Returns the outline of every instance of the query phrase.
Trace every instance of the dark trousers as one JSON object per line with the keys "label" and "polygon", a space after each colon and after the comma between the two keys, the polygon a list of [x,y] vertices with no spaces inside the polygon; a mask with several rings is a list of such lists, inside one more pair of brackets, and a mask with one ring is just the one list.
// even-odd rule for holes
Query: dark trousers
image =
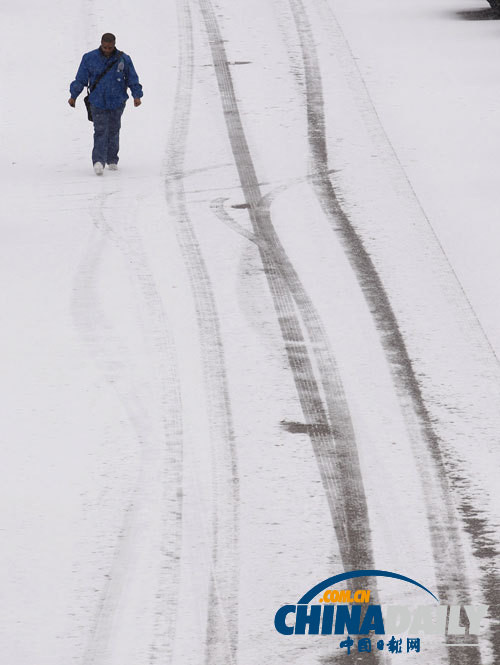
{"label": "dark trousers", "polygon": [[91,107],[94,126],[94,145],[92,153],[92,163],[100,162],[104,164],[118,164],[119,136],[121,125],[121,117],[126,104],[116,109],[108,110],[98,108],[93,105]]}

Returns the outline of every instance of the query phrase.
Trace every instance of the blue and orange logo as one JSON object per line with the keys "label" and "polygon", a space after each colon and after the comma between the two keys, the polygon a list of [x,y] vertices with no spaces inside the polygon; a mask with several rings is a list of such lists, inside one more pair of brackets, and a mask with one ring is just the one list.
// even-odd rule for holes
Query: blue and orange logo
{"label": "blue and orange logo", "polygon": [[[368,635],[372,632],[378,635],[409,632],[414,633],[451,635],[458,636],[466,634],[470,636],[479,634],[480,623],[487,611],[487,605],[440,605],[437,597],[425,586],[413,579],[397,573],[381,570],[359,570],[344,573],[331,577],[314,586],[299,599],[297,603],[284,605],[277,610],[274,620],[275,629],[282,635]],[[364,581],[376,577],[383,577],[395,579],[418,588],[432,598],[431,603],[414,608],[399,606],[386,606],[370,603],[371,590],[364,588],[353,591],[332,588],[339,583],[360,578]],[[467,618],[466,626],[460,619],[461,615]],[[317,603],[312,602],[318,597]]]}

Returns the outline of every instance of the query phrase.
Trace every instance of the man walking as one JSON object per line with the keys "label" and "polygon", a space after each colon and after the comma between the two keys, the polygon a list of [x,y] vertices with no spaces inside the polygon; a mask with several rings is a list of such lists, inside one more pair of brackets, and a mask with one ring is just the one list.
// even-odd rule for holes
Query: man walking
{"label": "man walking", "polygon": [[140,105],[143,91],[130,56],[117,50],[115,45],[116,39],[112,33],[106,33],[102,36],[100,48],[84,54],[74,81],[70,85],[71,96],[67,103],[74,108],[76,99],[85,87],[90,88],[89,102],[94,126],[94,144],[92,155],[94,170],[97,175],[102,175],[106,163],[111,170],[116,170],[118,166],[119,136],[121,124],[121,116],[128,98],[127,87],[129,87],[133,96],[135,108]]}

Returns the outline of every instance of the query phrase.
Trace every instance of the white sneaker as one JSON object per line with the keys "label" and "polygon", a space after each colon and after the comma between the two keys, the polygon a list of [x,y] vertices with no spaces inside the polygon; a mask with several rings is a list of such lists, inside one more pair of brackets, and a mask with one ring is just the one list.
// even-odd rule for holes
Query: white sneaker
{"label": "white sneaker", "polygon": [[108,164],[109,171],[110,170],[114,171],[118,170],[118,164],[114,163],[110,163],[112,164]]}
{"label": "white sneaker", "polygon": [[104,167],[102,163],[100,162],[96,162],[94,165],[94,170],[96,175],[102,175],[103,173]]}

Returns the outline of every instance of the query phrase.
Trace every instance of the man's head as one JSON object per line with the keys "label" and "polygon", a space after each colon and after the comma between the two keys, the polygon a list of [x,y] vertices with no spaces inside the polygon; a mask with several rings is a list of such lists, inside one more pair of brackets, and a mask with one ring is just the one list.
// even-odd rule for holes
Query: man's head
{"label": "man's head", "polygon": [[101,45],[100,47],[106,57],[109,57],[113,52],[115,48],[115,44],[116,38],[112,33],[106,33],[102,35],[101,41]]}

